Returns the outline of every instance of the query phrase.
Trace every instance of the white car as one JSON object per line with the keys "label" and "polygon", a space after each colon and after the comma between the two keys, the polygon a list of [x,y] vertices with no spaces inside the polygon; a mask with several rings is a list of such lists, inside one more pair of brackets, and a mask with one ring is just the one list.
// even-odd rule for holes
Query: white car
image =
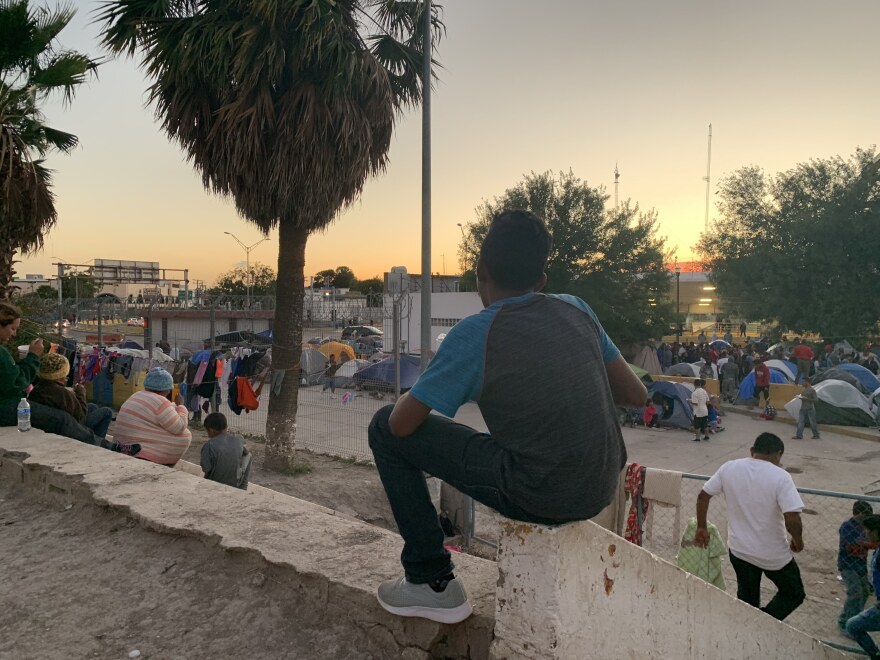
{"label": "white car", "polygon": [[53,327],[58,328],[60,323],[61,327],[65,328],[69,328],[70,324],[69,320],[65,319],[62,321],[54,321],[52,324]]}
{"label": "white car", "polygon": [[127,325],[129,326],[144,327],[145,321],[143,317],[135,317],[127,319]]}

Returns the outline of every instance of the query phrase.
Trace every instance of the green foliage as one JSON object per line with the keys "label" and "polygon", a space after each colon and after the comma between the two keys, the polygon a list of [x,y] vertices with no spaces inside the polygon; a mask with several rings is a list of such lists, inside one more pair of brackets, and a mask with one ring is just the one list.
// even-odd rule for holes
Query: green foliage
{"label": "green foliage", "polygon": [[[220,275],[214,287],[210,289],[210,294],[222,294],[243,296],[247,295],[248,271],[246,267],[238,267]],[[260,263],[250,265],[251,296],[266,296],[275,295],[277,288],[277,280],[275,272],[272,268]]]}
{"label": "green foliage", "polygon": [[333,278],[334,287],[349,289],[354,287],[357,283],[357,279],[351,269],[346,266],[340,266],[336,268]]}
{"label": "green foliage", "polygon": [[485,202],[476,210],[477,220],[466,227],[459,253],[465,271],[473,272],[481,245],[492,217],[504,208],[529,210],[544,219],[554,240],[547,267],[548,283],[545,291],[549,293],[566,293],[579,296],[593,308],[610,337],[618,343],[641,341],[663,335],[673,317],[672,305],[666,301],[671,276],[664,268],[664,239],[657,237],[657,219],[655,211],[641,212],[638,206],[625,201],[616,209],[605,209],[608,197],[601,188],[593,188],[570,172],[547,173],[527,175],[523,181],[490,202]]}
{"label": "green foliage", "polygon": [[46,300],[58,300],[58,294],[57,289],[49,285],[42,285],[36,289],[34,293],[38,298]]}
{"label": "green foliage", "polygon": [[[65,299],[83,298],[94,298],[100,287],[94,278],[88,274],[78,273],[66,274],[62,279],[62,294]],[[55,293],[57,297],[57,291]]]}
{"label": "green foliage", "polygon": [[[266,233],[277,226],[279,243],[277,304],[272,360],[276,369],[295,369],[299,363],[302,339],[305,249],[309,234],[327,226],[342,210],[358,198],[367,179],[385,170],[394,125],[405,109],[417,105],[421,98],[422,44],[438,41],[444,30],[437,5],[425,18],[425,3],[408,0],[214,0],[205,3],[182,0],[106,0],[96,19],[104,24],[102,42],[113,54],[138,55],[150,79],[149,100],[167,135],[180,146],[201,175],[205,189],[232,198],[239,213]],[[288,379],[271,399],[267,417],[266,466],[277,470],[292,464],[293,434],[298,398],[297,379]]]}
{"label": "green foliage", "polygon": [[383,305],[384,283],[379,277],[374,277],[357,282],[356,287],[357,291],[366,296],[367,300],[367,305],[371,307],[378,307]]}
{"label": "green foliage", "polygon": [[293,463],[281,471],[286,475],[293,477],[311,473],[313,469],[311,465],[303,463]]}
{"label": "green foliage", "polygon": [[775,323],[784,330],[816,332],[826,337],[858,339],[872,333],[880,317],[880,267],[880,180],[873,152],[858,150],[848,161],[838,157],[802,163],[788,171],[770,177],[757,167],[746,167],[720,181],[720,217],[709,234],[702,237],[696,248],[712,272],[711,278],[731,312]]}
{"label": "green foliage", "polygon": [[313,276],[312,287],[316,289],[325,287],[329,287],[345,289],[352,289],[357,287],[357,279],[353,271],[348,266],[340,266],[335,269],[329,269],[321,270]]}
{"label": "green foliage", "polygon": [[70,152],[78,143],[76,136],[46,125],[41,106],[51,93],[60,92],[67,103],[71,101],[75,91],[96,69],[98,63],[79,53],[61,48],[57,41],[58,34],[66,27],[75,13],[69,6],[63,6],[53,11],[32,7],[28,0],[4,0],[0,5],[0,299],[12,294],[9,286],[14,276],[14,255],[16,251],[31,253],[42,247],[44,236],[54,224],[57,218],[51,186],[51,172],[44,165],[44,157],[52,151]]}

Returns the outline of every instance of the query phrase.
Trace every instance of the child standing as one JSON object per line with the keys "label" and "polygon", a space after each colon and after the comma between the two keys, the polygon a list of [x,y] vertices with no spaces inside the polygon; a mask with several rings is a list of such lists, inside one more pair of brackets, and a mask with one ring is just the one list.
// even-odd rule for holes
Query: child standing
{"label": "child standing", "polygon": [[721,413],[720,408],[719,397],[712,395],[707,405],[708,411],[709,432],[713,434],[725,430],[723,426],[720,425],[720,419]]}
{"label": "child standing", "polygon": [[866,517],[874,513],[870,502],[858,499],[852,506],[852,516],[841,524],[839,531],[839,547],[837,561],[837,568],[846,589],[846,597],[843,608],[838,618],[839,629],[845,633],[847,621],[861,612],[871,592],[871,585],[868,578],[867,553],[875,547],[868,539],[868,535],[863,523]]}
{"label": "child standing", "polygon": [[709,396],[704,387],[705,381],[697,378],[694,382],[695,389],[689,402],[694,408],[694,417],[693,422],[695,433],[694,442],[700,442],[700,434],[702,431],[704,441],[709,441],[708,428],[708,418],[709,412],[708,408]]}
{"label": "child standing", "polygon": [[209,437],[209,441],[202,446],[200,462],[206,478],[247,491],[248,478],[252,455],[246,447],[244,438],[240,435],[227,433],[227,421],[223,413],[211,413],[204,420],[204,427]]}
{"label": "child standing", "polygon": [[647,399],[645,405],[643,415],[643,423],[646,428],[656,427],[657,425],[658,417],[657,410],[652,399]]}

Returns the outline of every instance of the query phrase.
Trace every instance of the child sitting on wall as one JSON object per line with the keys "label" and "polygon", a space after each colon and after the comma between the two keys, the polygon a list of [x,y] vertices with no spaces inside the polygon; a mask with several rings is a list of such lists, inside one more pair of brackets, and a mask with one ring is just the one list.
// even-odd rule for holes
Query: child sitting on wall
{"label": "child sitting on wall", "polygon": [[209,441],[202,446],[200,463],[206,478],[247,491],[249,472],[252,456],[246,447],[244,438],[240,435],[227,433],[227,421],[223,413],[211,413],[204,419],[204,427],[209,437]]}

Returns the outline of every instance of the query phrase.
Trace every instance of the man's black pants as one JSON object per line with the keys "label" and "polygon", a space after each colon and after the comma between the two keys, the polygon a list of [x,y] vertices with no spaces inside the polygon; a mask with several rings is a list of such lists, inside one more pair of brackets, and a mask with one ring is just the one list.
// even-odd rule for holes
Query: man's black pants
{"label": "man's black pants", "polygon": [[[769,570],[763,569],[737,557],[733,553],[729,552],[730,561],[735,571],[737,579],[737,598],[763,611],[779,620],[783,620],[805,600],[805,593],[799,569],[794,559],[779,570]],[[765,607],[760,608],[760,586],[762,575],[766,575],[770,580],[779,590]]]}

